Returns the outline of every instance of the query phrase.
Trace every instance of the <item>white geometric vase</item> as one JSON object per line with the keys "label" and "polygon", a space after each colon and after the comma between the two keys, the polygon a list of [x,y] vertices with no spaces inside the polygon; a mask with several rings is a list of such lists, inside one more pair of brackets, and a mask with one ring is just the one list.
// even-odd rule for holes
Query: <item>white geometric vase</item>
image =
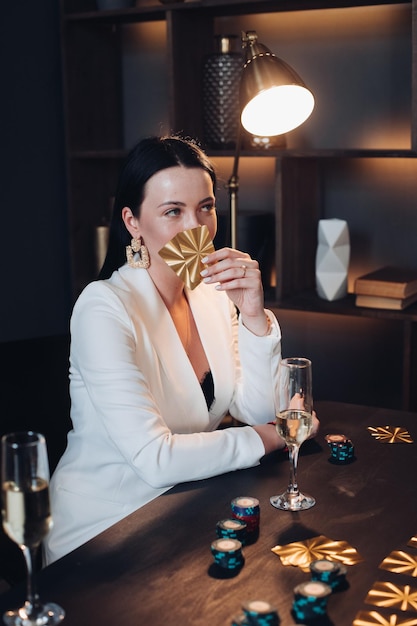
{"label": "white geometric vase", "polygon": [[335,218],[333,219],[325,219],[319,220],[318,231],[318,245],[316,255],[316,287],[319,297],[331,301],[345,297],[347,293],[347,282],[350,254],[350,243],[348,226],[345,220]]}

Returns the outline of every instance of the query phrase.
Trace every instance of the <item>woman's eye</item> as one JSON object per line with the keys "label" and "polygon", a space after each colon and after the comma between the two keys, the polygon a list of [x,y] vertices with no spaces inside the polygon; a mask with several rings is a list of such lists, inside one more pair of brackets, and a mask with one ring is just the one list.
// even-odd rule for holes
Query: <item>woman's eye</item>
{"label": "woman's eye", "polygon": [[214,204],[207,204],[202,207],[202,210],[208,212],[215,211],[216,208]]}
{"label": "woman's eye", "polygon": [[169,209],[165,214],[166,215],[171,216],[169,215],[176,216],[180,214],[180,209],[178,208],[171,208],[173,209]]}

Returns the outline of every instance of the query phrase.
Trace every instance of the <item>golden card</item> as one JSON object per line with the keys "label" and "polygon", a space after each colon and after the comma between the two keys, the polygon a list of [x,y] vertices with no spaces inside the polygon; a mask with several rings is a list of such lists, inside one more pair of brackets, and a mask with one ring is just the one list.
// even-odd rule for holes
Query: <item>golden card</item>
{"label": "golden card", "polygon": [[205,268],[202,259],[215,250],[207,226],[203,225],[179,233],[160,250],[159,254],[177,275],[182,279],[186,286],[192,290],[201,282],[200,272]]}

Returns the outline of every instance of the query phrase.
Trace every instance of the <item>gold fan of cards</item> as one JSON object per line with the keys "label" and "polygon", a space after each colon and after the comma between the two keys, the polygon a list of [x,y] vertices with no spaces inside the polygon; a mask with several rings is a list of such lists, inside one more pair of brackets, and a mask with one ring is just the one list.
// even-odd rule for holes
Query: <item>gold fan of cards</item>
{"label": "gold fan of cards", "polygon": [[159,254],[171,268],[183,281],[188,288],[193,289],[201,282],[201,277],[200,273],[204,266],[202,259],[207,255],[214,251],[214,247],[207,226],[203,225],[195,228],[186,230],[179,233],[164,246],[159,252]]}

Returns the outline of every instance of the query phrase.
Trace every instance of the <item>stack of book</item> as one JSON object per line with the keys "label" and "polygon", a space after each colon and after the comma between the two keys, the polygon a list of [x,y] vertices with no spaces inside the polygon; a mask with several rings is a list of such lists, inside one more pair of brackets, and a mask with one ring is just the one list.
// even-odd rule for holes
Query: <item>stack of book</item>
{"label": "stack of book", "polygon": [[357,278],[355,282],[356,306],[383,309],[400,310],[404,309],[413,303],[417,301],[417,270],[399,268],[399,267],[386,266]]}

